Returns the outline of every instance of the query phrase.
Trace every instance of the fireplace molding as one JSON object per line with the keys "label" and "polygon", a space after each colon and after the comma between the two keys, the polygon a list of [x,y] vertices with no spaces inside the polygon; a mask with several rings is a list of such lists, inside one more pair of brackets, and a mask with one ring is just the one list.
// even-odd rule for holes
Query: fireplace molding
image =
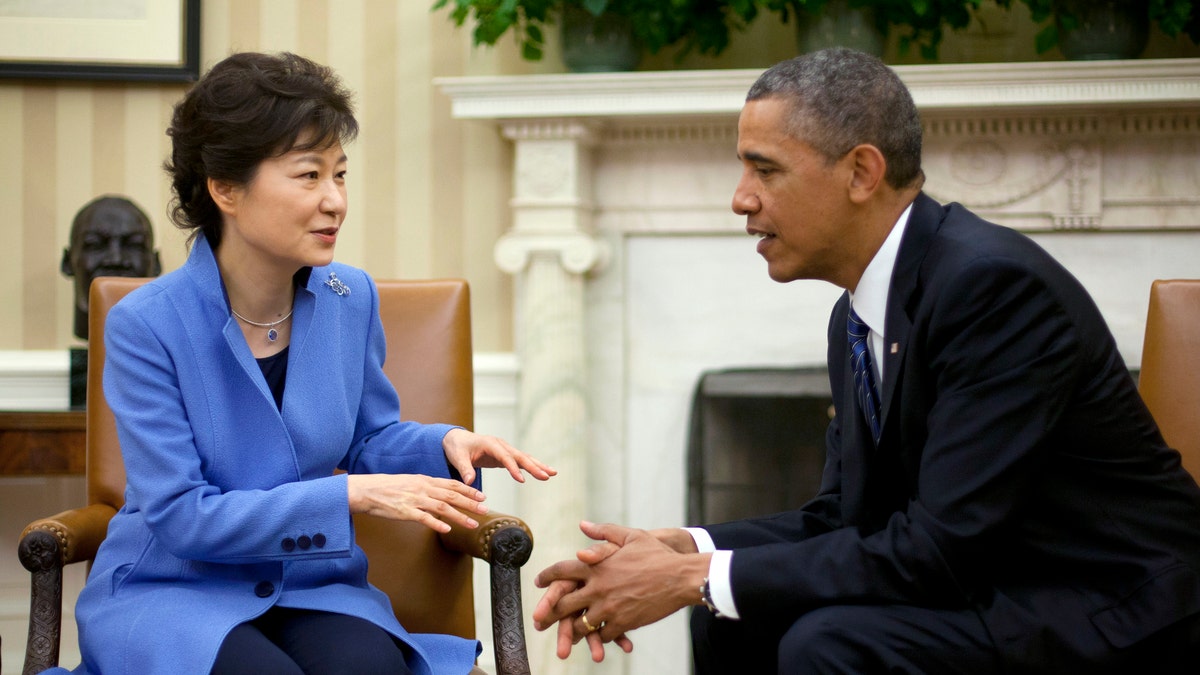
{"label": "fireplace molding", "polygon": [[[1147,59],[1123,61],[1039,62],[998,64],[957,64],[897,66],[893,68],[907,84],[919,109],[928,111],[1065,109],[1194,107],[1200,99],[1200,59]],[[644,117],[683,116],[736,116],[742,106],[746,92],[761,70],[732,70],[459,77],[435,79],[435,84],[452,100],[452,116],[461,119],[515,120],[573,118],[617,120]]]}
{"label": "fireplace molding", "polygon": [[[517,437],[522,448],[560,469],[553,485],[520,491],[517,509],[540,535],[532,568],[574,556],[581,518],[658,528],[684,522],[688,405],[700,372],[725,367],[824,366],[827,311],[841,291],[821,282],[770,283],[744,232],[744,220],[730,212],[730,198],[741,169],[735,158],[737,116],[758,70],[721,70],[437,79],[457,119],[490,122],[513,146],[511,229],[495,244],[496,263],[516,277],[515,328],[518,362]],[[988,219],[1030,233],[1080,277],[1104,312],[1131,367],[1138,363],[1150,278],[1195,275],[1200,243],[1200,59],[899,66],[895,69],[911,89],[925,126],[926,192],[942,201],[957,200]],[[684,673],[689,659],[685,618],[674,618],[638,631],[642,648],[625,660],[627,673]]]}
{"label": "fireplace molding", "polygon": [[[1151,59],[1122,61],[896,66],[923,115],[926,137],[927,192],[942,200],[956,199],[989,218],[1024,231],[1195,229],[1200,221],[1200,191],[1194,183],[1158,186],[1157,194],[1138,184],[1132,191],[1105,181],[1115,159],[1129,154],[1122,146],[1173,145],[1180,137],[1193,143],[1200,135],[1200,59]],[[459,119],[493,120],[516,146],[572,138],[572,148],[616,147],[624,145],[716,144],[731,147],[736,140],[736,117],[758,70],[721,70],[450,78],[435,80],[452,101],[452,114]],[[1169,148],[1134,153],[1151,159],[1142,167],[1124,167],[1154,175],[1164,155],[1186,163],[1193,158],[1194,144],[1172,154]],[[596,208],[581,192],[572,203],[586,211]],[[542,166],[554,164],[554,150],[542,151]],[[708,230],[712,221],[700,218],[701,227]],[[724,227],[739,227],[731,220]]]}

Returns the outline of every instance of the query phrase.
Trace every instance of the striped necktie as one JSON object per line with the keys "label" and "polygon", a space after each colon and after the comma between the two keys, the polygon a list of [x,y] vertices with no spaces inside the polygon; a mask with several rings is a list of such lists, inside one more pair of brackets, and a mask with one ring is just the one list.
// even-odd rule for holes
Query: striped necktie
{"label": "striped necktie", "polygon": [[875,384],[875,374],[867,344],[869,329],[851,307],[848,317],[847,324],[848,339],[851,350],[851,357],[856,395],[863,413],[871,428],[874,440],[878,443],[881,433],[881,425],[879,400]]}

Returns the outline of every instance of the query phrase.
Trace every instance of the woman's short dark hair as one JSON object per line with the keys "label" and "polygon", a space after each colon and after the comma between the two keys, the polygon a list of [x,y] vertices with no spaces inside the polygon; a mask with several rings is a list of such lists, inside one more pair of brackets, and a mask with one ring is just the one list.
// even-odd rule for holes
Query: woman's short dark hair
{"label": "woman's short dark hair", "polygon": [[920,184],[925,177],[921,168],[922,126],[918,111],[907,88],[894,71],[876,57],[846,48],[832,48],[807,54],[775,65],[762,74],[748,92],[747,101],[776,97],[788,102],[791,108],[788,133],[812,147],[830,162],[835,162],[859,144],[871,144],[880,150],[886,161],[885,181],[894,188],[901,189]]}
{"label": "woman's short dark hair", "polygon": [[163,164],[172,181],[171,219],[179,228],[192,231],[191,240],[202,231],[214,249],[220,244],[222,231],[221,213],[209,193],[206,182],[211,178],[237,185],[249,184],[262,161],[291,151],[328,147],[336,143],[346,144],[357,136],[358,124],[353,113],[352,95],[330,68],[291,53],[269,54],[248,52],[233,54],[215,65],[176,104],[167,134],[172,140],[172,156]]}

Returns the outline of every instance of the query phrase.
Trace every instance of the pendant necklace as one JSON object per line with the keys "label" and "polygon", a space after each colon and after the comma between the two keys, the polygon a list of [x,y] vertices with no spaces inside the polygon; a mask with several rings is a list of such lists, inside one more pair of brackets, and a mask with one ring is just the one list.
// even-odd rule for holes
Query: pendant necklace
{"label": "pendant necklace", "polygon": [[278,332],[275,327],[287,320],[293,314],[294,310],[290,311],[281,318],[273,322],[265,322],[267,323],[253,321],[239,314],[231,306],[230,310],[234,317],[250,325],[262,328],[267,328],[267,341],[273,343],[278,339]]}

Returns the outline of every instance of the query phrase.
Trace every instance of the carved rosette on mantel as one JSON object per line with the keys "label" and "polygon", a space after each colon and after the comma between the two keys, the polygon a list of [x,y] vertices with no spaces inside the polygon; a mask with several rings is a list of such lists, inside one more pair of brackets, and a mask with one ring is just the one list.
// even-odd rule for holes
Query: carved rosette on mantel
{"label": "carved rosette on mantel", "polygon": [[[556,479],[520,495],[521,511],[538,538],[530,568],[539,570],[556,561],[573,557],[579,540],[578,524],[587,514],[587,373],[584,334],[584,274],[603,266],[608,256],[606,246],[591,235],[593,213],[589,153],[596,136],[588,125],[575,123],[555,124],[525,123],[506,125],[502,133],[516,144],[512,229],[497,242],[493,256],[501,270],[517,276],[517,350],[521,369],[517,399],[517,430],[520,447],[559,470]],[[538,673],[567,673],[579,669],[554,657],[554,631],[530,636],[531,667]],[[530,585],[526,606],[535,606],[539,592]]]}
{"label": "carved rosette on mantel", "polygon": [[940,202],[961,201],[985,218],[1005,221],[1011,226],[1026,230],[1053,229],[1097,229],[1101,223],[1101,160],[1094,134],[1085,133],[1096,125],[1094,119],[1019,118],[1010,120],[995,120],[988,124],[969,124],[958,118],[925,122],[925,141],[929,159],[923,163],[927,178],[925,192]]}
{"label": "carved rosette on mantel", "polygon": [[983,122],[929,114],[925,122],[925,191],[940,202],[960,201],[984,217],[1027,232],[1076,230],[1139,231],[1200,228],[1200,169],[1196,160],[1200,145],[1200,113],[1126,111],[1120,114],[1093,112],[1000,116]]}

